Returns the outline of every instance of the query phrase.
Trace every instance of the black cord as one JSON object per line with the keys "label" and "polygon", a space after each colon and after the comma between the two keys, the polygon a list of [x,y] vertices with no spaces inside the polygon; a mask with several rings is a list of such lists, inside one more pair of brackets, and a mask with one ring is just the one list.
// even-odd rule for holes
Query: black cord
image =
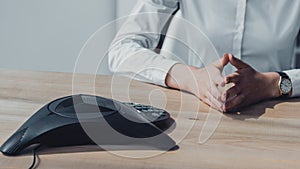
{"label": "black cord", "polygon": [[31,166],[30,165],[29,169],[34,169],[35,167],[37,156],[38,156],[37,151],[40,147],[40,145],[36,146],[32,151],[33,155],[33,160]]}

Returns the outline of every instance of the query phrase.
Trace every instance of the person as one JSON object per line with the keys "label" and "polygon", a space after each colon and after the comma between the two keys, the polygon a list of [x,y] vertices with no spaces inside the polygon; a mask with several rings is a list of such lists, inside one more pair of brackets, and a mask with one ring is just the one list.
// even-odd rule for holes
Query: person
{"label": "person", "polygon": [[[209,0],[144,0],[138,2],[130,15],[118,32],[109,49],[109,67],[112,72],[121,74],[130,75],[134,74],[136,79],[141,80],[159,85],[182,90],[192,93],[205,103],[218,110],[225,112],[239,110],[243,107],[263,100],[281,97],[293,97],[300,96],[300,69],[294,68],[294,48],[296,39],[300,26],[300,1],[296,0],[289,1],[275,0],[260,1],[256,0],[233,0],[229,1]],[[213,57],[207,56],[200,56],[205,65],[201,64],[191,55],[178,54],[181,58],[189,57],[180,61],[161,53],[156,49],[161,48],[166,36],[162,35],[177,28],[171,23],[178,10],[184,20],[200,29],[214,45],[218,54],[224,54],[220,59],[210,62]],[[193,32],[185,31],[184,35],[186,39],[190,39],[197,35]],[[235,68],[225,75],[223,73],[227,66]],[[234,84],[228,89],[223,88],[227,84]],[[204,50],[200,45],[199,49]]]}

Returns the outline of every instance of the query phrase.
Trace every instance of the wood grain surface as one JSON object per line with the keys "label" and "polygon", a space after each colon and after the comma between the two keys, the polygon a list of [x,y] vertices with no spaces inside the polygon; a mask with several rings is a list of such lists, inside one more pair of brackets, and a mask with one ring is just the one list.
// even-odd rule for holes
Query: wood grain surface
{"label": "wood grain surface", "polygon": [[[67,168],[90,169],[111,169],[115,168],[130,169],[172,169],[176,168],[181,169],[265,169],[300,169],[300,98],[267,101],[251,106],[239,112],[228,114],[223,114],[214,111],[190,94],[128,79],[123,77],[115,77],[99,75],[95,77],[90,75],[77,74],[74,78],[72,74],[64,73],[42,72],[0,69],[0,140],[1,144],[22,124],[41,107],[56,98],[77,93],[83,93],[94,94],[119,100],[151,104],[167,110],[176,122],[176,127],[168,133],[178,144],[179,148],[174,151],[165,152],[156,150],[123,150],[107,151],[101,150],[95,146],[76,146],[70,147],[41,149],[39,153],[38,168],[45,169],[63,169]],[[32,161],[32,153],[26,153],[19,156],[11,157],[0,155],[0,169],[11,169],[28,168]],[[204,132],[202,127],[217,123],[216,129],[205,143],[199,144],[200,133],[209,134]],[[145,158],[137,158],[151,154],[155,155]],[[208,120],[210,114],[212,118]],[[213,117],[221,117],[220,119]]]}

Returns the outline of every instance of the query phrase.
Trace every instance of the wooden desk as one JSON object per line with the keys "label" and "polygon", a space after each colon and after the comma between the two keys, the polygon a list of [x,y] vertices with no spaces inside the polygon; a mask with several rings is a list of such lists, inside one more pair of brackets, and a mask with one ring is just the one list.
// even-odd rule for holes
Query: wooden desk
{"label": "wooden desk", "polygon": [[[59,169],[66,168],[83,168],[88,169],[99,168],[103,169],[120,168],[127,169],[140,168],[155,169],[162,168],[183,169],[187,168],[236,169],[247,168],[252,169],[281,168],[300,169],[300,99],[276,100],[265,102],[250,107],[237,114],[223,115],[218,127],[210,139],[202,145],[198,143],[199,134],[206,119],[208,107],[197,100],[194,96],[174,90],[172,90],[149,84],[133,81],[130,85],[130,97],[131,101],[149,104],[149,94],[155,93],[166,101],[166,108],[179,125],[174,131],[188,134],[179,144],[179,149],[161,154],[150,158],[136,159],[126,158],[118,156],[113,153],[89,148],[75,147],[41,151],[39,156],[40,160],[39,168]],[[6,69],[0,69],[0,140],[1,144],[28,118],[39,108],[53,99],[72,94],[72,74],[10,70]],[[8,157],[0,154],[0,168],[27,168],[32,162],[31,154],[14,157]],[[96,76],[96,94],[107,97],[112,97],[111,90],[111,76]],[[124,101],[128,100],[123,88],[128,88],[125,82],[127,78],[117,78],[114,90],[114,97]],[[181,119],[177,118],[181,102],[184,107],[192,107],[200,103],[199,110],[191,114],[187,113]],[[79,87],[83,90],[90,88],[86,75],[79,75],[78,81]],[[193,122],[196,122],[188,133],[186,129]],[[138,153],[140,150],[129,150]],[[195,113],[199,116],[194,117]]]}

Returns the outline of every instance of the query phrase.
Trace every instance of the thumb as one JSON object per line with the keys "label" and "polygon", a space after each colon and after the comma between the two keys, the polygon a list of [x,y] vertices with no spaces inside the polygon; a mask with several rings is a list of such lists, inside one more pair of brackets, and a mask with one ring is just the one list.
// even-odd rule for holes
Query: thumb
{"label": "thumb", "polygon": [[223,57],[218,60],[214,63],[217,68],[221,70],[223,70],[223,69],[229,62],[229,58],[228,54],[224,54]]}
{"label": "thumb", "polygon": [[221,65],[223,69],[229,62],[229,56],[226,52],[221,59]]}
{"label": "thumb", "polygon": [[241,60],[235,57],[231,54],[228,54],[228,58],[230,63],[238,69],[241,69],[249,67],[250,66]]}

